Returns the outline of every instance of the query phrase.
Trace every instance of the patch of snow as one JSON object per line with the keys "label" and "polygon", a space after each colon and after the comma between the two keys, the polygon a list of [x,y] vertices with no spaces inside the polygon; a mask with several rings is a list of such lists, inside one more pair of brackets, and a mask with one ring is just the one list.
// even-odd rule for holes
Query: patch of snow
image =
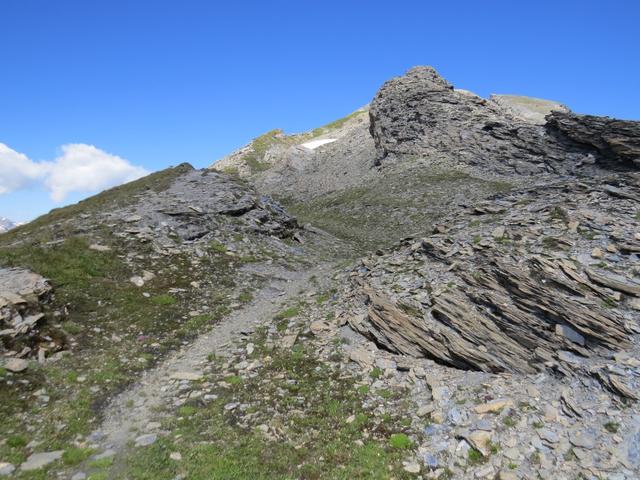
{"label": "patch of snow", "polygon": [[310,150],[313,150],[323,145],[331,143],[336,141],[337,139],[328,138],[326,139],[315,140],[301,144],[301,146]]}

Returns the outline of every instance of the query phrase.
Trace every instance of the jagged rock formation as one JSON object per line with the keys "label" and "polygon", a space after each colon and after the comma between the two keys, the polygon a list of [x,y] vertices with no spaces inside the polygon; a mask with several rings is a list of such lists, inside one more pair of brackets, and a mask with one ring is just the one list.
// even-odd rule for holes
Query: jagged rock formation
{"label": "jagged rock formation", "polygon": [[[376,144],[378,164],[407,156],[421,156],[437,161],[445,160],[481,168],[486,172],[527,174],[556,173],[593,173],[593,163],[615,159],[625,168],[633,168],[626,164],[630,157],[637,156],[637,148],[640,132],[636,123],[572,114],[563,106],[549,102],[536,101],[534,109],[521,101],[514,101],[512,97],[497,96],[487,100],[466,92],[457,91],[431,67],[418,67],[385,83],[372,101],[370,109],[371,134]],[[540,115],[546,110],[553,115],[545,125],[539,124]],[[567,136],[572,142],[564,141]]]}
{"label": "jagged rock formation", "polygon": [[441,221],[433,235],[420,240],[408,240],[389,253],[368,257],[358,270],[354,285],[367,307],[366,316],[352,319],[352,326],[389,350],[413,356],[425,356],[452,367],[493,372],[532,372],[549,369],[566,374],[595,375],[605,380],[607,387],[625,396],[635,398],[638,385],[626,385],[636,377],[622,367],[608,365],[611,352],[639,349],[631,340],[632,333],[640,333],[640,272],[637,268],[640,249],[640,227],[637,210],[640,193],[640,177],[628,175],[581,182],[562,181],[521,190],[473,206]]}
{"label": "jagged rock formation", "polygon": [[46,353],[55,353],[64,347],[64,336],[59,330],[55,331],[50,328],[43,328],[46,321],[47,306],[50,302],[52,293],[52,287],[43,277],[27,270],[19,268],[0,268],[0,353],[11,353],[11,358],[23,358],[29,356],[38,356],[43,360]]}
{"label": "jagged rock formation", "polygon": [[614,166],[620,165],[628,169],[637,169],[640,165],[640,123],[636,121],[628,121],[604,117],[554,112],[548,117],[547,130],[558,139],[563,140],[581,147],[594,150],[599,161],[610,163]]}
{"label": "jagged rock formation", "polygon": [[137,197],[135,202],[127,209],[105,212],[104,222],[112,222],[114,218],[123,219],[129,225],[125,231],[129,234],[135,234],[140,238],[159,239],[166,244],[174,244],[176,237],[184,241],[193,241],[220,231],[231,225],[236,232],[246,232],[284,237],[291,236],[297,227],[295,219],[286,213],[282,207],[267,196],[261,195],[245,183],[227,175],[207,170],[199,171],[186,164],[177,167],[182,173],[175,178],[167,189],[157,193],[146,191]]}

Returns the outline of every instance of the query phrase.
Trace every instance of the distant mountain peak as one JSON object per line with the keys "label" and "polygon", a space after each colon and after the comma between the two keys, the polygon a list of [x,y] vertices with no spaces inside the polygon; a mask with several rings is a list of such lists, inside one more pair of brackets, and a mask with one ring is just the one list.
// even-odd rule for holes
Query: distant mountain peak
{"label": "distant mountain peak", "polygon": [[4,217],[0,217],[0,233],[3,233],[8,231],[20,225],[20,223],[14,221]]}

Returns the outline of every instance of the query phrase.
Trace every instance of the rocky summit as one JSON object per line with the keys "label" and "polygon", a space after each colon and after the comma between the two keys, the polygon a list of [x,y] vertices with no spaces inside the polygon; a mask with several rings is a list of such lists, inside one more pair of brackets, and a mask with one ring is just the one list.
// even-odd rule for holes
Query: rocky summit
{"label": "rocky summit", "polygon": [[579,114],[556,101],[500,93],[486,98],[453,86],[430,67],[417,67],[385,83],[370,102],[348,116],[307,132],[290,134],[274,129],[201,171],[185,163],[110,190],[2,233],[0,240],[0,477],[82,479],[317,478],[630,480],[640,478],[640,122]]}

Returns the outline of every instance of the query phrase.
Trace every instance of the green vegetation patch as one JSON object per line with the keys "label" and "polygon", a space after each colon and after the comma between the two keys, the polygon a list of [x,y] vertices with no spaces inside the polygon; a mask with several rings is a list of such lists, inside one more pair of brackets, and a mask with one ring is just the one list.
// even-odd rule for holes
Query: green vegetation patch
{"label": "green vegetation patch", "polygon": [[[244,389],[222,389],[216,392],[220,397],[187,417],[171,418],[165,428],[173,433],[161,438],[152,446],[132,452],[125,465],[112,473],[112,478],[139,480],[169,480],[180,474],[192,479],[323,479],[387,479],[391,476],[400,480],[414,477],[403,470],[401,462],[412,444],[407,435],[396,430],[401,426],[390,421],[375,427],[375,419],[363,408],[362,399],[351,379],[344,378],[338,369],[333,369],[315,357],[311,348],[296,347],[291,351],[272,351],[272,361],[260,369],[258,375],[243,380]],[[271,441],[258,424],[269,425],[282,433],[283,438]],[[238,408],[227,412],[224,407],[231,402],[246,406],[244,415]],[[214,372],[210,382],[215,383],[217,377],[229,382],[222,368],[218,373]],[[174,462],[169,459],[170,452],[181,452],[182,462]],[[243,416],[250,412],[253,427],[244,424]]]}
{"label": "green vegetation patch", "polygon": [[277,199],[302,223],[311,223],[357,246],[357,255],[391,245],[405,237],[429,232],[437,220],[451,210],[452,192],[465,192],[468,200],[475,198],[483,198],[510,190],[513,186],[507,183],[476,178],[458,170],[412,169],[404,171],[389,171],[383,176],[365,186],[349,188],[317,197],[311,200],[300,202],[291,198],[281,197]]}

